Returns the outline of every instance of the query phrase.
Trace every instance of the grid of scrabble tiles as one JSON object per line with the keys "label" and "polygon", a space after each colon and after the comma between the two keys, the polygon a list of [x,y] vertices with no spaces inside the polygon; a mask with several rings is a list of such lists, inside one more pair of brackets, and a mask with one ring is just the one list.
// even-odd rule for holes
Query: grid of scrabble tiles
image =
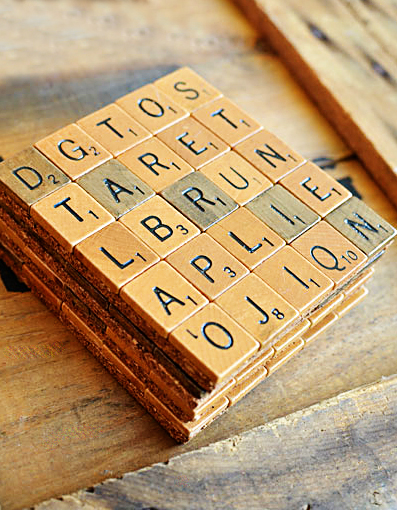
{"label": "grid of scrabble tiles", "polygon": [[126,314],[208,390],[224,382],[261,349],[263,353],[330,295],[347,282],[384,248],[396,233],[391,226],[315,165],[306,161],[191,70],[184,68],[121,98],[114,103],[45,138],[1,166],[0,179],[6,192],[2,196],[3,201],[16,201],[31,228],[53,245],[67,262],[78,268],[87,279]]}

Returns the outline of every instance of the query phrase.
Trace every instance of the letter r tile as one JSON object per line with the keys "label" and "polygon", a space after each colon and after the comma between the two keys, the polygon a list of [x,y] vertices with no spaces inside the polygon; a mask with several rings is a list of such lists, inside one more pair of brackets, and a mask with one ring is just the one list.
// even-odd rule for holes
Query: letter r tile
{"label": "letter r tile", "polygon": [[75,124],[70,124],[36,143],[35,147],[71,178],[72,181],[108,160],[112,157],[110,153],[95,140]]}
{"label": "letter r tile", "polygon": [[56,191],[33,205],[31,209],[31,214],[34,219],[68,251],[72,252],[75,245],[87,237],[114,221],[112,215],[107,211],[85,191],[75,183],[71,183]]}
{"label": "letter r tile", "polygon": [[114,293],[118,293],[121,287],[147,269],[158,261],[159,257],[130,231],[118,222],[114,222],[88,238],[84,240],[76,246],[75,251],[76,257],[101,281]]}

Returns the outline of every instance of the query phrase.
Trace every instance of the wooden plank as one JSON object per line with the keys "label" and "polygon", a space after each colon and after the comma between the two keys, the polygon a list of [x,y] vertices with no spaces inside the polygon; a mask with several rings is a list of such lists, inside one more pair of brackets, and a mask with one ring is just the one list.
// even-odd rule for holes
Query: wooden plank
{"label": "wooden plank", "polygon": [[199,510],[203,508],[237,510],[249,508],[253,510],[275,507],[279,510],[302,509],[332,510],[336,508],[369,510],[377,506],[391,510],[397,506],[397,457],[394,453],[397,449],[397,435],[388,432],[394,430],[397,417],[397,376],[348,392],[245,433],[188,454],[177,456],[169,462],[155,465],[148,469],[126,474],[119,479],[110,480],[86,490],[38,505],[33,510],[72,510],[98,508],[114,509],[127,508],[132,510],[146,508],[166,510]]}
{"label": "wooden plank", "polygon": [[[286,64],[303,85],[319,107],[345,139],[347,144],[354,149],[365,165],[393,202],[397,205],[397,104],[395,100],[396,90],[397,63],[385,48],[393,49],[384,39],[396,38],[396,23],[391,20],[386,29],[380,29],[378,20],[374,22],[377,26],[368,28],[361,8],[357,7],[356,2],[345,0],[330,0],[326,2],[291,0],[281,3],[276,0],[235,0],[278,52]],[[391,9],[396,6],[390,0],[381,3]],[[372,8],[372,2],[365,2],[367,11]],[[381,41],[378,32],[383,31],[384,36]]]}

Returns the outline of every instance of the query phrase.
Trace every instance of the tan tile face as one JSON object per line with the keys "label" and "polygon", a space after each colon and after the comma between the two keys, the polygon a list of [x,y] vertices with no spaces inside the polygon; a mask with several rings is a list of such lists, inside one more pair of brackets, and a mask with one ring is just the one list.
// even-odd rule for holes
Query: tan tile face
{"label": "tan tile face", "polygon": [[215,302],[252,335],[257,340],[264,346],[280,333],[299,316],[298,312],[278,294],[267,285],[258,277],[253,274],[249,275],[219,297]]}
{"label": "tan tile face", "polygon": [[41,152],[73,180],[74,180],[103,163],[111,158],[111,154],[95,140],[83,131],[80,127],[75,124],[71,124],[50,135],[36,143],[35,147]]}
{"label": "tan tile face", "polygon": [[154,195],[154,191],[146,184],[121,163],[118,160],[112,159],[80,178],[77,182],[82,187],[115,217],[118,218]]}
{"label": "tan tile face", "polygon": [[56,191],[50,195],[44,198],[32,206],[31,213],[41,226],[47,230],[58,242],[68,250],[72,252],[74,246],[85,238],[109,224],[115,220],[108,211],[107,211],[77,184],[71,183]]}
{"label": "tan tile face", "polygon": [[233,151],[229,151],[217,159],[201,168],[200,171],[224,191],[240,205],[244,205],[258,195],[272,186],[271,181],[258,171],[243,158]]}
{"label": "tan tile face", "polygon": [[251,135],[260,130],[262,126],[234,103],[225,97],[221,97],[197,110],[193,113],[193,117],[213,132],[229,145],[233,146],[242,141]]}
{"label": "tan tile face", "polygon": [[321,218],[308,207],[281,186],[277,185],[263,193],[247,204],[248,209],[277,233],[288,242],[290,242],[314,225]]}
{"label": "tan tile face", "polygon": [[114,222],[108,226],[83,241],[76,246],[75,251],[76,257],[100,280],[104,281],[111,291],[117,293],[121,287],[147,269],[159,260],[158,256],[143,243],[139,239],[139,238],[118,222]]}
{"label": "tan tile face", "polygon": [[285,176],[305,161],[303,157],[295,152],[284,143],[271,133],[263,129],[235,146],[234,150],[242,156],[274,182],[276,182]]}
{"label": "tan tile face", "polygon": [[162,258],[168,255],[200,233],[200,230],[166,201],[159,196],[155,196],[123,217],[120,221],[141,239]]}
{"label": "tan tile face", "polygon": [[301,313],[305,312],[326,296],[333,287],[333,282],[291,247],[286,246],[255,269],[254,273],[263,280]]}
{"label": "tan tile face", "polygon": [[247,268],[243,265],[209,236],[206,234],[201,234],[168,257],[167,261],[211,300],[215,298],[242,278],[249,273]]}
{"label": "tan tile face", "polygon": [[367,261],[367,257],[360,250],[326,222],[322,221],[316,225],[293,242],[292,247],[294,248],[310,262],[338,285],[353,276]]}
{"label": "tan tile face", "polygon": [[151,133],[142,126],[116,104],[111,104],[77,121],[77,123],[82,129],[96,140],[114,156],[118,155],[126,150],[151,137]]}
{"label": "tan tile face", "polygon": [[154,84],[159,88],[177,103],[190,112],[221,96],[220,92],[207,82],[203,78],[187,67],[184,67],[159,79]]}
{"label": "tan tile face", "polygon": [[348,190],[316,165],[310,162],[307,162],[300,167],[281,180],[280,184],[287,188],[293,194],[309,206],[318,214],[323,217],[340,205],[353,195]]}
{"label": "tan tile face", "polygon": [[208,229],[206,232],[225,248],[241,262],[252,270],[263,261],[285,245],[285,241],[255,216],[245,208],[239,208],[228,216]]}
{"label": "tan tile face", "polygon": [[19,198],[22,206],[27,209],[33,204],[42,198],[71,181],[68,177],[39,152],[32,147],[21,152],[12,158],[8,159],[0,164],[0,182],[6,186],[9,190]]}
{"label": "tan tile face", "polygon": [[363,202],[355,197],[353,197],[343,204],[325,218],[329,223],[365,253],[366,255],[371,256],[379,250],[390,241],[396,234],[396,230],[387,222],[377,214]]}
{"label": "tan tile face", "polygon": [[182,119],[189,114],[184,108],[177,104],[169,97],[152,84],[148,84],[122,97],[116,101],[117,104],[143,126],[152,133],[155,134],[163,130],[167,127]]}
{"label": "tan tile face", "polygon": [[123,299],[157,331],[160,336],[166,337],[169,332],[205,305],[209,301],[200,293],[185,279],[166,262],[161,261],[123,287],[120,294]]}
{"label": "tan tile face", "polygon": [[210,304],[179,327],[170,335],[170,342],[186,356],[190,361],[207,375],[214,383],[218,383],[230,376],[236,369],[258,350],[259,344],[234,321],[216,305]]}
{"label": "tan tile face", "polygon": [[221,155],[229,150],[228,145],[198,122],[191,117],[188,117],[160,133],[158,137],[169,147],[181,157],[189,163],[193,168],[198,169]]}
{"label": "tan tile face", "polygon": [[165,188],[189,173],[193,172],[193,168],[158,139],[152,138],[133,148],[122,154],[118,159],[121,162],[135,174],[157,192],[161,191]]}
{"label": "tan tile face", "polygon": [[238,207],[234,201],[206,177],[202,174],[198,172],[193,172],[171,185],[162,192],[163,197],[184,214],[200,228],[204,230],[224,217]]}

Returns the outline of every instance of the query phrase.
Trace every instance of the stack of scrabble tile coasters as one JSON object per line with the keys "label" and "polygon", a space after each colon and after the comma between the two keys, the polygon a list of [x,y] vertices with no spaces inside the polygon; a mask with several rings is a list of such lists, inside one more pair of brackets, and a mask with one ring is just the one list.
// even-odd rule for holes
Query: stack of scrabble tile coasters
{"label": "stack of scrabble tile coasters", "polygon": [[396,233],[394,228],[322,170],[296,153],[190,69],[183,68],[132,92],[105,107],[52,134],[0,165],[0,255],[47,305],[57,314],[120,382],[179,442],[188,440],[300,350],[367,295],[363,283],[373,274],[372,263],[381,255]]}

